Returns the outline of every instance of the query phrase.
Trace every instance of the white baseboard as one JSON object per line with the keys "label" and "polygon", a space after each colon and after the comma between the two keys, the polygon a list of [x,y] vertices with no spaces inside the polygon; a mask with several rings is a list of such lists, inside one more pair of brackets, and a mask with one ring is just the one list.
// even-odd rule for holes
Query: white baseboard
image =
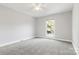
{"label": "white baseboard", "polygon": [[70,40],[64,39],[60,39],[54,38],[57,40],[69,42],[73,42]]}
{"label": "white baseboard", "polygon": [[63,41],[69,42],[73,42],[71,40],[63,39],[57,38],[53,38],[43,37],[39,36],[41,37],[37,37],[35,38],[40,38],[51,39]]}
{"label": "white baseboard", "polygon": [[29,36],[31,37],[26,37],[26,39],[16,40],[17,41],[8,42],[4,44],[0,44],[0,48],[1,47],[13,44],[19,42],[30,39],[34,38],[34,36]]}

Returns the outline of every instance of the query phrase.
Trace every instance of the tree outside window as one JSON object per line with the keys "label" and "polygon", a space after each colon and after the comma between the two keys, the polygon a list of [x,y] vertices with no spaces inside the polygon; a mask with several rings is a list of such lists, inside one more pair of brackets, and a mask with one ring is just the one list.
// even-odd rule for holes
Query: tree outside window
{"label": "tree outside window", "polygon": [[54,35],[55,31],[55,20],[47,20],[46,24],[47,23],[46,27],[47,25],[47,35],[52,36]]}

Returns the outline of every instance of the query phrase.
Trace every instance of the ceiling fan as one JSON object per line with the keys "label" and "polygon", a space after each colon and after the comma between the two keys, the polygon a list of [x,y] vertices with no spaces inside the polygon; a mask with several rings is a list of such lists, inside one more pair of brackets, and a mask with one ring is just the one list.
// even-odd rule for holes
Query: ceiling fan
{"label": "ceiling fan", "polygon": [[33,3],[32,6],[33,6],[33,10],[37,11],[41,11],[45,9],[46,7],[47,6],[43,3]]}

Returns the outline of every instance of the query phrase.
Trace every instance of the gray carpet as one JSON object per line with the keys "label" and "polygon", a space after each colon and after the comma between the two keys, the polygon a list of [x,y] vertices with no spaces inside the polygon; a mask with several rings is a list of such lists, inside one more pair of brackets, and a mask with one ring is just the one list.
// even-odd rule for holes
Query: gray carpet
{"label": "gray carpet", "polygon": [[31,39],[23,41],[13,44],[2,47],[0,47],[0,55],[75,55],[76,54],[71,43],[59,41],[46,39],[38,38],[34,38],[36,39]]}

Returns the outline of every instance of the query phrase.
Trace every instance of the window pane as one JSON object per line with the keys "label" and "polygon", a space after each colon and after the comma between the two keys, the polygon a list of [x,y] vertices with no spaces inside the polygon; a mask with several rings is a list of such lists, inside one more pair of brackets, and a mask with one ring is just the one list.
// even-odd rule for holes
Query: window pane
{"label": "window pane", "polygon": [[47,20],[46,25],[47,23],[46,27],[47,25],[47,31],[46,29],[48,36],[49,34],[53,36],[55,32],[55,20]]}

